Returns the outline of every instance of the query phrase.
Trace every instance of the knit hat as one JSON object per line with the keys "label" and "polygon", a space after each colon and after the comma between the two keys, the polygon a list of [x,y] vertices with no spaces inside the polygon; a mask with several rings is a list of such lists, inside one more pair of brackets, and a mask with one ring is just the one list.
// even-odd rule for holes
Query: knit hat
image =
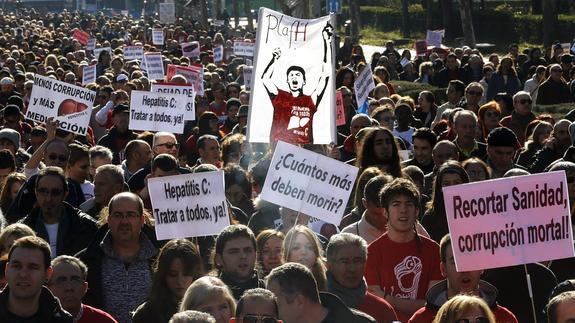
{"label": "knit hat", "polygon": [[20,147],[20,134],[16,131],[12,129],[8,128],[5,128],[0,130],[0,140],[3,139],[8,139],[15,147],[17,151]]}
{"label": "knit hat", "polygon": [[488,146],[511,147],[516,147],[517,141],[517,137],[513,131],[508,128],[504,127],[499,127],[492,130],[489,134],[487,140]]}

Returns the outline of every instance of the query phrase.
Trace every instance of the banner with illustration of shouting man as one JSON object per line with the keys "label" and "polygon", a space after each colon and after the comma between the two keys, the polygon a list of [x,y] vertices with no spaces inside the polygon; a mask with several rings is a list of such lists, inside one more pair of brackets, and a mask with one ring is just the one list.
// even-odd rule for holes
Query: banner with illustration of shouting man
{"label": "banner with illustration of shouting man", "polygon": [[312,20],[295,18],[261,7],[259,14],[258,32],[256,42],[255,59],[251,85],[252,91],[250,103],[247,139],[251,142],[275,142],[280,140],[294,144],[328,144],[336,141],[335,112],[334,47],[333,45],[334,33],[331,15]]}

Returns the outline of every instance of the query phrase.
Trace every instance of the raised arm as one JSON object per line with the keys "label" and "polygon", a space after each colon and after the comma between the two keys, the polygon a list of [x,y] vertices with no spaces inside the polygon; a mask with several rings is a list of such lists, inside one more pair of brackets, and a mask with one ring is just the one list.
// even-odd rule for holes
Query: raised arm
{"label": "raised arm", "polygon": [[332,25],[328,22],[322,31],[324,52],[322,63],[322,69],[320,77],[318,83],[311,96],[314,103],[317,107],[319,105],[327,87],[328,82],[332,72],[330,66],[332,59],[332,48],[331,41],[334,33]]}
{"label": "raised arm", "polygon": [[262,77],[263,84],[267,91],[269,96],[273,99],[278,93],[278,89],[272,79],[274,70],[274,63],[280,58],[281,54],[281,49],[277,48],[273,50],[271,59],[263,73],[261,79]]}

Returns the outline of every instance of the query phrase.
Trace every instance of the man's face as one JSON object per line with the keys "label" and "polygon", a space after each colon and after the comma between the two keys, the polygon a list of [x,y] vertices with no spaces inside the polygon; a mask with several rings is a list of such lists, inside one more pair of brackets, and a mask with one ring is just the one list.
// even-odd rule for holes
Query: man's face
{"label": "man's face", "polygon": [[139,239],[141,229],[144,222],[144,218],[139,209],[136,201],[126,197],[126,198],[117,199],[114,203],[108,218],[108,223],[112,237],[114,241],[124,241],[122,242],[138,241]]}
{"label": "man's face", "polygon": [[216,165],[220,158],[220,146],[217,140],[209,139],[205,141],[205,144],[203,149],[201,148],[198,150],[203,162],[206,163],[212,164]]}
{"label": "man's face", "polygon": [[381,230],[386,230],[387,219],[385,217],[382,207],[373,202],[365,200],[365,197],[362,202],[366,210],[366,215],[368,219],[370,224]]}
{"label": "man's face", "polygon": [[63,169],[66,169],[69,153],[69,152],[66,146],[63,142],[58,142],[47,146],[44,157],[44,163],[48,166],[54,166],[59,167]]}
{"label": "man's face", "polygon": [[569,134],[568,127],[569,129],[569,123],[565,122],[557,122],[559,123],[555,125],[553,132],[554,135],[557,139],[559,143],[562,147],[567,147],[571,145],[571,138]]}
{"label": "man's face", "polygon": [[279,314],[279,318],[285,323],[296,323],[300,322],[299,318],[301,315],[305,315],[305,313],[301,313],[301,310],[298,305],[296,301],[288,302],[287,298],[281,291],[279,283],[275,279],[268,282],[266,288],[276,295]]}
{"label": "man's face", "polygon": [[432,161],[432,146],[426,139],[413,138],[414,157],[417,162],[422,165],[429,165]]}
{"label": "man's face", "polygon": [[240,107],[236,105],[232,105],[228,110],[227,112],[227,116],[229,120],[233,122],[237,122],[237,115],[239,108]]}
{"label": "man's face", "polygon": [[162,154],[169,154],[177,158],[178,156],[178,151],[179,145],[174,135],[161,135],[163,136],[158,136],[154,144],[155,145],[153,151],[156,156]]}
{"label": "man's face", "polygon": [[90,174],[93,178],[95,175],[96,169],[99,167],[103,165],[111,164],[112,162],[112,160],[108,158],[104,157],[95,157],[90,160]]}
{"label": "man's face", "polygon": [[13,155],[16,153],[16,148],[12,142],[8,139],[2,138],[4,139],[0,139],[0,150],[4,149],[8,149]]}
{"label": "man's face", "polygon": [[495,146],[488,146],[487,152],[491,163],[497,170],[507,170],[512,168],[513,163],[513,159],[515,152],[515,147]]}
{"label": "man's face", "polygon": [[272,300],[266,300],[258,298],[245,298],[243,304],[243,308],[242,312],[236,318],[236,322],[241,323],[246,322],[263,322],[265,318],[273,318],[277,319],[276,310],[275,305]]}
{"label": "man's face", "polygon": [[335,280],[345,288],[354,289],[358,287],[362,283],[367,255],[362,252],[361,248],[355,245],[349,245],[340,248],[336,254],[333,262],[328,262],[329,271],[333,274]]}
{"label": "man's face", "polygon": [[11,84],[7,84],[5,85],[0,85],[0,91],[3,93],[8,93],[12,91],[13,87],[13,85]]}
{"label": "man's face", "polygon": [[482,271],[457,272],[455,264],[455,260],[453,254],[452,248],[448,247],[446,251],[446,262],[441,264],[441,270],[444,276],[448,281],[448,290],[452,293],[456,293],[469,294],[477,290]]}
{"label": "man's face", "polygon": [[111,180],[111,176],[105,171],[100,171],[94,178],[94,193],[95,203],[102,206],[107,205],[111,198],[116,194],[122,192],[122,186],[115,183]]}
{"label": "man's face", "polygon": [[456,134],[459,141],[467,143],[471,143],[475,141],[475,132],[477,127],[477,123],[474,117],[467,115],[460,115],[456,120],[454,124],[454,129]]}
{"label": "man's face", "polygon": [[41,178],[36,185],[36,198],[38,205],[41,209],[44,216],[54,217],[59,215],[58,213],[66,196],[66,192],[61,179],[55,176],[49,175]]}
{"label": "man's face", "polygon": [[446,67],[451,70],[454,70],[457,66],[457,59],[453,57],[448,57],[446,60]]}
{"label": "man's face", "polygon": [[479,102],[483,94],[483,89],[480,87],[472,87],[466,90],[466,99],[468,104],[474,105],[478,105]]}
{"label": "man's face", "polygon": [[398,195],[391,198],[387,209],[384,208],[384,213],[388,220],[388,230],[400,233],[406,233],[414,230],[414,225],[416,218],[419,213],[419,208],[416,203],[404,195]]}
{"label": "man's face", "polygon": [[53,274],[48,286],[52,293],[58,298],[64,309],[68,310],[80,308],[81,304],[81,301],[87,290],[88,285],[83,278],[81,270],[75,265],[68,263],[60,263],[53,267]]}
{"label": "man's face", "polygon": [[7,176],[14,172],[14,169],[10,168],[0,168],[0,187],[4,185],[4,182]]}
{"label": "man's face", "polygon": [[10,296],[19,301],[29,301],[34,300],[40,294],[42,286],[51,273],[51,268],[46,269],[44,264],[43,255],[41,251],[37,249],[18,247],[13,251],[5,269],[6,282],[10,289]]}
{"label": "man's face", "polygon": [[110,98],[110,93],[106,91],[99,91],[97,96],[95,104],[102,105],[106,103]]}
{"label": "man's face", "polygon": [[81,184],[88,178],[89,174],[90,166],[90,162],[88,158],[83,159],[79,160],[74,164],[70,166],[68,170],[68,176],[76,181]]}
{"label": "man's face", "polygon": [[387,161],[391,160],[393,149],[394,140],[386,133],[380,130],[376,135],[374,142],[374,148],[373,146],[375,158],[379,161]]}
{"label": "man's face", "polygon": [[459,93],[456,91],[455,87],[450,85],[451,86],[448,86],[446,93],[447,93],[447,97],[448,101],[454,103],[454,102],[458,102],[461,98]]}
{"label": "man's face", "polygon": [[236,280],[240,281],[244,281],[252,277],[254,268],[255,267],[256,253],[253,243],[248,237],[240,237],[226,241],[222,254],[216,254],[216,262],[220,264],[222,272]]}
{"label": "man's face", "polygon": [[113,115],[112,119],[114,125],[120,133],[124,133],[128,130],[129,122],[129,113],[125,112],[118,112],[114,114]]}
{"label": "man's face", "polygon": [[153,156],[153,153],[151,147],[147,144],[140,144],[138,147],[137,152],[136,159],[139,165],[142,167],[149,164]]}
{"label": "man's face", "polygon": [[457,160],[457,152],[455,148],[450,145],[441,143],[443,144],[438,145],[434,148],[432,156],[434,163],[437,167],[441,166],[444,162],[451,159],[452,160]]}
{"label": "man's face", "polygon": [[354,121],[353,119],[350,125],[350,134],[351,136],[355,136],[359,130],[363,128],[368,127],[371,125],[370,120],[366,118],[356,118]]}
{"label": "man's face", "polygon": [[532,102],[531,98],[527,95],[521,95],[515,99],[513,103],[514,108],[516,112],[520,115],[528,115],[531,111],[531,106]]}
{"label": "man's face", "polygon": [[303,73],[301,71],[293,70],[289,72],[287,76],[287,80],[289,87],[291,91],[297,91],[301,89],[302,89],[305,84]]}
{"label": "man's face", "polygon": [[557,323],[566,323],[575,322],[575,299],[569,299],[565,301],[558,304],[555,311],[556,311]]}

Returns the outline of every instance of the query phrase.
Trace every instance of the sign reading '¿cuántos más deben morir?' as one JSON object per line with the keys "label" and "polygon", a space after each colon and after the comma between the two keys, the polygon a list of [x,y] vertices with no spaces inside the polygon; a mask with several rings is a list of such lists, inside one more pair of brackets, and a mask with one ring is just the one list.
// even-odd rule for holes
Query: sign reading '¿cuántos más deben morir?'
{"label": "sign reading '\u00bfcu\u00e1ntos m\u00e1s deben morir?'", "polygon": [[224,179],[223,170],[191,174],[186,174],[148,179],[148,185],[152,206],[152,211],[155,221],[156,234],[159,240],[200,236],[216,235],[224,228],[230,224],[230,220],[225,198]]}
{"label": "sign reading '\u00bfcu\u00e1ntos m\u00e1s deben morir?'", "polygon": [[573,257],[574,255],[568,190],[564,171],[499,179],[489,181],[451,186],[443,188],[445,205],[456,265],[458,272],[516,265],[541,261]]}

